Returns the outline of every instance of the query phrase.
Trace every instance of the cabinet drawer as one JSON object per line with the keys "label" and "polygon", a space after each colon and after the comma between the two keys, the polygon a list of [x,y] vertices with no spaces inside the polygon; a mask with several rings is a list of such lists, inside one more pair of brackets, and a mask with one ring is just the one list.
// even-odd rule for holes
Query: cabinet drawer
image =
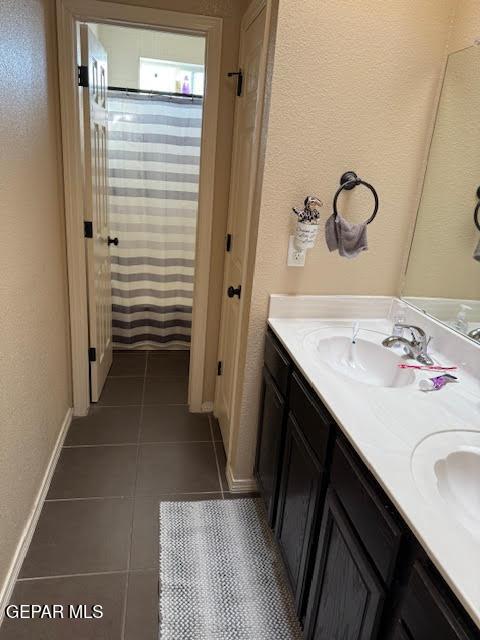
{"label": "cabinet drawer", "polygon": [[354,458],[345,442],[339,439],[336,443],[334,450],[331,473],[331,483],[344,507],[361,541],[385,584],[391,585],[402,536],[402,530],[400,526],[388,511],[378,491],[367,478],[365,473]]}
{"label": "cabinet drawer", "polygon": [[408,631],[408,635],[415,640],[473,640],[475,636],[470,634],[454,612],[453,606],[440,592],[422,565],[418,561],[414,565],[401,611],[401,618],[403,626]]}
{"label": "cabinet drawer", "polygon": [[322,407],[317,399],[300,378],[298,374],[293,373],[290,387],[289,404],[290,410],[294,415],[299,428],[317,457],[321,465],[325,464],[331,432],[333,433],[332,426],[333,420],[326,410]]}
{"label": "cabinet drawer", "polygon": [[287,393],[290,368],[290,362],[277,340],[269,330],[266,335],[264,354],[264,363],[275,382],[278,388],[285,398]]}

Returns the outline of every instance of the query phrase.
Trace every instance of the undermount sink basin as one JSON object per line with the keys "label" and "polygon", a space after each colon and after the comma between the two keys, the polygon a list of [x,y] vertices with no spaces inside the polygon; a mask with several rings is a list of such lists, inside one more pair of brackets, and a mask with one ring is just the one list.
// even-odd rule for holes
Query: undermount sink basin
{"label": "undermount sink basin", "polygon": [[416,379],[412,370],[401,369],[397,366],[402,362],[401,357],[379,344],[359,338],[352,342],[351,338],[344,336],[333,336],[320,339],[308,345],[310,354],[314,359],[330,366],[334,371],[358,382],[372,386],[385,387],[403,387],[409,385]]}
{"label": "undermount sink basin", "polygon": [[447,507],[454,518],[474,535],[480,537],[480,431],[447,431],[434,434],[421,442],[414,451],[412,458],[412,472],[417,486],[426,499],[430,501],[440,499]]}

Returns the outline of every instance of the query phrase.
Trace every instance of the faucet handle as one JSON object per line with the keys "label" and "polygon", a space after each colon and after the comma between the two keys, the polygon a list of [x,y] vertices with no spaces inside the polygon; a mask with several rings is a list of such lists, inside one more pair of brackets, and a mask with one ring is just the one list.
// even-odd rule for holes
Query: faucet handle
{"label": "faucet handle", "polygon": [[419,344],[426,344],[427,337],[425,332],[422,328],[415,325],[411,325],[407,323],[398,323],[394,326],[396,327],[409,330],[413,341]]}
{"label": "faucet handle", "polygon": [[418,332],[413,329],[415,328],[410,328],[410,332],[412,340],[412,342],[418,345],[425,345],[426,347],[426,337],[424,334],[423,336]]}

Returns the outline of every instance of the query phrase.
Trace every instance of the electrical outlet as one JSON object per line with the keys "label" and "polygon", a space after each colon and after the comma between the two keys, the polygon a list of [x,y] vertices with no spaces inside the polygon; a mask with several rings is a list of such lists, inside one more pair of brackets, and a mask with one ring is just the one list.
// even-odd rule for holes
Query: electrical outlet
{"label": "electrical outlet", "polygon": [[294,241],[295,236],[290,234],[289,240],[288,255],[287,262],[287,266],[294,267],[301,267],[305,266],[305,260],[306,250],[300,252],[296,247]]}

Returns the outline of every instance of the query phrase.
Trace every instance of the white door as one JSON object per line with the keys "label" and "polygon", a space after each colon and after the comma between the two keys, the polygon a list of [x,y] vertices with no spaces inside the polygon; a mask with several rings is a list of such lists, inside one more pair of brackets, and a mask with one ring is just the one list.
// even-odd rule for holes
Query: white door
{"label": "white door", "polygon": [[86,239],[88,302],[90,353],[90,371],[91,401],[96,402],[99,398],[112,362],[112,306],[110,264],[108,237],[109,227],[108,213],[107,148],[108,121],[107,100],[107,53],[87,25],[80,25],[81,65],[88,68],[88,86],[81,89],[83,93],[83,115],[84,137],[86,223],[91,223],[92,237]]}
{"label": "white door", "polygon": [[226,450],[228,451],[230,429],[232,418],[236,377],[242,303],[241,289],[244,285],[253,194],[255,183],[258,152],[258,134],[261,121],[263,97],[263,87],[259,86],[260,66],[264,57],[266,9],[264,3],[254,2],[245,14],[241,28],[240,59],[239,66],[243,74],[243,87],[242,94],[237,100],[235,116],[231,187],[227,231],[231,238],[231,248],[226,254],[220,337],[219,342],[219,360],[222,364],[222,371],[217,380],[214,411],[219,421]]}

